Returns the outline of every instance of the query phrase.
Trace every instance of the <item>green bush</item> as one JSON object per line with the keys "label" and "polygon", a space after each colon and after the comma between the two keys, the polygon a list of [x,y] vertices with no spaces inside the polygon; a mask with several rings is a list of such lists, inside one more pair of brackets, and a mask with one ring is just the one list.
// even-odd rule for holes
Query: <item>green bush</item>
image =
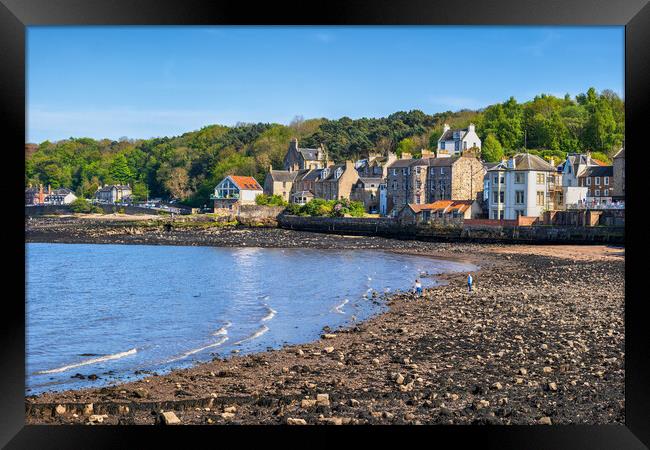
{"label": "green bush", "polygon": [[74,201],[70,205],[71,210],[76,213],[99,213],[103,212],[102,208],[93,204],[82,198],[78,198]]}
{"label": "green bush", "polygon": [[279,195],[275,195],[269,196],[264,194],[260,194],[256,196],[255,201],[257,205],[276,206],[287,206],[288,203]]}
{"label": "green bush", "polygon": [[291,204],[284,210],[287,214],[318,217],[343,217],[347,215],[354,217],[363,217],[365,214],[363,203],[356,201],[351,201],[347,199],[335,200],[314,199],[303,205]]}

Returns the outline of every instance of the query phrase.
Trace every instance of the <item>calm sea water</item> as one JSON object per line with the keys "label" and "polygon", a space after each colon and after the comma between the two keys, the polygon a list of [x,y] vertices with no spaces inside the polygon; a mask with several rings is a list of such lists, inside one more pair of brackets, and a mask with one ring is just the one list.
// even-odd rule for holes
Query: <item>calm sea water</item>
{"label": "calm sea water", "polygon": [[[386,306],[372,300],[372,293],[411,289],[415,278],[424,272],[435,274],[452,271],[475,270],[473,266],[461,263],[368,250],[281,249],[31,243],[26,245],[26,339],[26,394],[112,384],[146,376],[135,371],[153,371],[160,373],[230,354],[234,350],[246,353],[311,341],[318,338],[323,326],[336,327],[367,318]],[[76,374],[99,376],[97,380],[73,378]],[[424,287],[437,283],[433,278],[422,278]]]}

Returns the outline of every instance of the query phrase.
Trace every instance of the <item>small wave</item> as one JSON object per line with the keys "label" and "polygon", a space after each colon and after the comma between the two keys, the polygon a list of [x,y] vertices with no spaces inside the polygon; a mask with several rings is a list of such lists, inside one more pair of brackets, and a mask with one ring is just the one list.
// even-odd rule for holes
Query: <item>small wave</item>
{"label": "small wave", "polygon": [[188,357],[189,356],[211,348],[217,347],[221,345],[226,342],[229,338],[225,336],[218,341],[208,345],[196,349],[190,350],[177,357],[166,361],[167,363],[180,360]]}
{"label": "small wave", "polygon": [[255,339],[266,333],[269,329],[267,326],[263,325],[263,326],[259,328],[256,332],[245,338],[235,343],[234,345],[239,345],[245,342],[247,342]]}
{"label": "small wave", "polygon": [[227,329],[232,325],[232,322],[228,321],[225,325],[220,328],[213,333],[211,334],[214,336],[225,335],[229,334],[228,333]]}
{"label": "small wave", "polygon": [[349,301],[348,299],[344,299],[344,301],[340,304],[334,307],[332,310],[340,314],[345,314],[343,310],[342,309]]}
{"label": "small wave", "polygon": [[261,321],[263,322],[271,320],[276,314],[278,312],[276,311],[267,305],[265,305],[267,309],[267,315],[262,318]]}
{"label": "small wave", "polygon": [[127,356],[137,353],[136,347],[127,351],[95,358],[90,359],[73,364],[65,366],[58,368],[48,370],[36,372],[36,374],[44,374],[65,372],[66,371],[81,366],[93,364],[110,360],[120,359]]}

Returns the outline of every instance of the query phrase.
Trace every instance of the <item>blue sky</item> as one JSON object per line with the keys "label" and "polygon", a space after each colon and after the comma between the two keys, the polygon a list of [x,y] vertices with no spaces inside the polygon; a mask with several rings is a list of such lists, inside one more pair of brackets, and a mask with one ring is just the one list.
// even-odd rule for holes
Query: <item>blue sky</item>
{"label": "blue sky", "polygon": [[599,90],[610,89],[624,96],[624,27],[477,27],[431,26],[425,27],[29,27],[27,38],[27,142],[38,142],[76,137],[109,138],[145,138],[177,135],[215,123],[230,125],[240,122],[265,122],[288,123],[296,116],[338,118],[381,117],[400,110],[420,109],[427,113],[481,107],[513,97],[525,102],[540,93],[559,95],[580,93],[592,86]]}

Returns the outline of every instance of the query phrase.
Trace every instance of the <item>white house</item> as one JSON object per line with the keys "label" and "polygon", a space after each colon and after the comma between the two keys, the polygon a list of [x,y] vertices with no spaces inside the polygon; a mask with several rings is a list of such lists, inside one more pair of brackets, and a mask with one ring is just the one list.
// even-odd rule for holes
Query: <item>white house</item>
{"label": "white house", "polygon": [[555,167],[537,156],[525,153],[516,155],[507,160],[500,163],[489,169],[486,175],[490,185],[489,200],[489,219],[500,219],[513,220],[520,216],[531,216],[538,217],[546,210],[555,208],[555,194],[561,192]]}
{"label": "white house", "polygon": [[475,130],[475,124],[470,124],[466,129],[458,129],[452,130],[448,124],[444,124],[444,130],[438,141],[437,156],[440,157],[456,156],[460,155],[466,150],[476,146],[480,151],[481,145],[481,140]]}
{"label": "white house", "polygon": [[237,176],[234,175],[225,177],[215,188],[214,193],[211,197],[214,201],[214,209],[228,209],[232,210],[240,205],[251,204],[255,204],[255,199],[258,195],[263,194],[263,189],[255,178],[247,176]]}
{"label": "white house", "polygon": [[59,188],[61,189],[56,189],[46,196],[44,202],[46,204],[55,205],[59,205],[70,204],[76,200],[77,196],[70,190],[66,188]]}
{"label": "white house", "polygon": [[116,203],[120,201],[124,201],[129,199],[132,194],[132,189],[128,183],[125,185],[106,185],[99,187],[95,194],[95,198],[99,201],[105,203]]}

